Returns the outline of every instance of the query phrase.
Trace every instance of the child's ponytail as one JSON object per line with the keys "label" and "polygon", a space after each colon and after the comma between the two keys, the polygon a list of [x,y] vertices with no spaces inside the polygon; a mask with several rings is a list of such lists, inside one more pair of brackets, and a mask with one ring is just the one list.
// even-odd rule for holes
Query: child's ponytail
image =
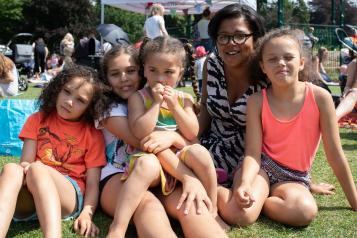
{"label": "child's ponytail", "polygon": [[[150,40],[150,38],[146,37],[142,40],[141,46],[140,44],[139,55],[139,66],[140,64],[139,72],[139,76],[145,80],[143,80],[146,84],[146,82],[147,81],[144,75],[144,68],[145,54],[144,50],[145,46]],[[144,87],[144,85],[140,85],[139,89],[140,88]]]}
{"label": "child's ponytail", "polygon": [[198,102],[200,101],[200,96],[198,87],[198,83],[194,70],[195,63],[193,47],[192,46],[190,43],[184,43],[184,47],[187,53],[187,59],[188,57],[187,65],[187,69],[188,75],[189,75],[192,82],[192,86]]}

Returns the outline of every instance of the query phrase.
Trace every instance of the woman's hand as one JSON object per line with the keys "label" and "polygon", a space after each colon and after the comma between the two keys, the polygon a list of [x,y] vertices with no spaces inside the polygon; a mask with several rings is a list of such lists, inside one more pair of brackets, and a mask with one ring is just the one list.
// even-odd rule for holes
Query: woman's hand
{"label": "woman's hand", "polygon": [[74,231],[79,235],[87,237],[89,236],[94,237],[99,235],[99,229],[93,222],[91,218],[91,215],[87,212],[83,210],[80,215],[74,222]]}
{"label": "woman's hand", "polygon": [[178,211],[183,205],[185,202],[184,209],[184,214],[188,214],[192,205],[192,202],[196,201],[196,213],[201,215],[203,207],[205,204],[207,208],[210,213],[212,210],[212,203],[205,190],[201,182],[196,178],[189,176],[185,176],[185,177],[182,182],[183,187],[183,191],[178,203],[177,207]]}
{"label": "woman's hand", "polygon": [[246,184],[242,184],[235,190],[233,195],[234,195],[236,201],[239,207],[244,208],[248,208],[252,206],[252,205],[255,201],[253,194],[252,196],[251,186]]}

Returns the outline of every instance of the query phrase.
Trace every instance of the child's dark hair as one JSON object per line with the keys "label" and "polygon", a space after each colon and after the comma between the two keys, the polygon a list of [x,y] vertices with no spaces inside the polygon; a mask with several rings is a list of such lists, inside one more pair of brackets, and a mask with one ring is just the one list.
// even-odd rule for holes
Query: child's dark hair
{"label": "child's dark hair", "polygon": [[[262,62],[263,54],[266,44],[272,40],[272,39],[281,37],[285,37],[289,38],[297,43],[301,57],[310,62],[311,62],[311,57],[308,50],[303,47],[303,36],[299,30],[294,30],[287,28],[282,28],[278,29],[274,29],[270,31],[264,36],[258,40],[257,44],[256,53],[256,59],[258,62]],[[299,72],[299,81],[307,81],[308,79],[308,75],[310,75],[306,72],[310,70],[310,68],[308,67],[304,67],[304,69]],[[260,67],[259,67],[258,71],[261,71]]]}
{"label": "child's dark hair", "polygon": [[91,101],[88,107],[82,116],[82,120],[91,124],[93,123],[94,119],[97,119],[99,115],[96,112],[95,103],[101,96],[103,88],[102,84],[99,81],[96,72],[92,69],[85,66],[76,65],[62,70],[57,76],[52,79],[49,83],[43,90],[39,98],[38,102],[39,106],[39,110],[44,113],[44,120],[52,113],[56,111],[56,105],[59,93],[60,93],[64,86],[66,84],[76,77],[82,78],[84,83],[90,83],[93,87],[93,96]]}
{"label": "child's dark hair", "polygon": [[[107,52],[104,56],[101,62],[101,73],[100,77],[106,88],[103,93],[103,97],[96,103],[102,105],[101,108],[104,109],[100,111],[99,114],[107,113],[115,103],[126,103],[127,99],[123,99],[112,90],[108,80],[108,69],[110,62],[120,55],[125,54],[130,55],[134,61],[138,68],[140,64],[139,59],[139,54],[138,50],[134,47],[130,45],[116,45]],[[146,83],[145,77],[141,77],[138,90],[139,89],[143,88]]]}
{"label": "child's dark hair", "polygon": [[193,47],[188,43],[183,43],[178,39],[169,36],[165,37],[159,36],[152,40],[145,38],[142,43],[140,49],[139,57],[140,61],[140,75],[144,78],[144,64],[147,58],[154,53],[164,53],[176,55],[180,58],[183,67],[187,72],[191,79],[194,92],[197,98],[197,102],[200,99],[197,81],[194,71],[194,56],[193,58],[194,52]]}

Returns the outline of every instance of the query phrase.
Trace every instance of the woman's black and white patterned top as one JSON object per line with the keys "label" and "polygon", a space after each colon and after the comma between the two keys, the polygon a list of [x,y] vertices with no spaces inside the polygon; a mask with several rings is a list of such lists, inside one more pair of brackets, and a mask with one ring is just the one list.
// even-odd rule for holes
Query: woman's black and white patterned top
{"label": "woman's black and white patterned top", "polygon": [[244,151],[244,144],[246,121],[246,105],[248,97],[266,87],[267,83],[263,81],[249,87],[246,92],[231,105],[229,103],[227,92],[227,86],[224,73],[223,62],[220,57],[213,53],[211,53],[208,60],[207,67],[208,74],[207,79],[207,90],[208,94],[207,99],[207,110],[211,117],[211,123],[208,129],[201,138],[201,144],[207,148],[210,151],[214,158],[215,167],[225,169],[228,173],[229,177],[231,177],[237,166],[239,161],[243,159]]}

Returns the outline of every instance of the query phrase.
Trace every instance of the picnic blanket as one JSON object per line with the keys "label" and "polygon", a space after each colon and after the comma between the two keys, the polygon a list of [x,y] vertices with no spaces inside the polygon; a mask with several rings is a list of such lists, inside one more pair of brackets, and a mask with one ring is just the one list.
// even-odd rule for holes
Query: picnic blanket
{"label": "picnic blanket", "polygon": [[3,156],[21,156],[22,142],[19,138],[18,140],[18,135],[21,129],[28,117],[30,115],[37,110],[36,100],[10,99],[6,99],[4,100],[0,100],[0,155]]}

